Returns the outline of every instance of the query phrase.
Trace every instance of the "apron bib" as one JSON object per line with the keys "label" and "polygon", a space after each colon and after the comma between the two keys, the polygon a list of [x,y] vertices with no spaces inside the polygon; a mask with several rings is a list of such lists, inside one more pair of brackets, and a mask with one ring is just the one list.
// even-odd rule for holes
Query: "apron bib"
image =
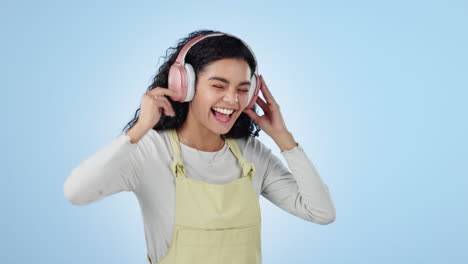
{"label": "apron bib", "polygon": [[[185,169],[182,161],[178,136],[175,129],[169,129],[168,133],[174,153],[171,169],[175,177],[176,197],[175,223],[172,236],[172,240],[166,254],[158,264],[261,264],[262,260],[261,249],[261,217],[260,206],[251,182],[255,172],[254,164],[244,159],[234,139],[224,138],[232,152],[236,157],[242,169],[242,177],[223,185],[211,184],[185,177]],[[151,260],[147,254],[149,264],[157,264]]]}

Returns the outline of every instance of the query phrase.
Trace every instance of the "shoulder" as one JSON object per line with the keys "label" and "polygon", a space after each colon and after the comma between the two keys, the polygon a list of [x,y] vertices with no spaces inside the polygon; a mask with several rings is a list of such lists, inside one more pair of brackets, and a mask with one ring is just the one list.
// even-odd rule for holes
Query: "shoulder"
{"label": "shoulder", "polygon": [[145,144],[151,145],[153,149],[157,152],[161,152],[162,149],[165,149],[170,146],[170,142],[168,136],[168,130],[158,130],[150,129],[146,135],[144,136],[146,137]]}
{"label": "shoulder", "polygon": [[159,150],[163,149],[161,148],[166,145],[165,135],[166,131],[159,131],[152,129],[150,129],[139,141],[134,144],[130,142],[130,137],[124,133],[120,136],[124,138],[126,143],[131,148],[138,153],[145,154],[151,154],[158,153],[158,149]]}
{"label": "shoulder", "polygon": [[256,137],[250,136],[248,137],[235,139],[240,151],[247,157],[254,158],[252,159],[257,159],[268,158],[271,154],[272,153],[271,149],[267,146],[260,140]]}
{"label": "shoulder", "polygon": [[145,134],[145,138],[146,136],[148,141],[160,141],[164,140],[165,134],[168,132],[165,130],[158,130],[150,129],[146,135]]}

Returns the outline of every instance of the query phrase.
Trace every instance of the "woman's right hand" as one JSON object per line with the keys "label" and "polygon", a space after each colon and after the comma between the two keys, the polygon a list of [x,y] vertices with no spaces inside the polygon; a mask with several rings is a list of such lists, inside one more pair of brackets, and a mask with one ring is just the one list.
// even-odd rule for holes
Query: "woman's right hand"
{"label": "woman's right hand", "polygon": [[162,110],[164,109],[164,114],[170,116],[175,116],[175,112],[173,109],[171,104],[166,96],[176,96],[175,91],[160,87],[156,87],[142,96],[140,114],[137,122],[141,125],[146,128],[151,129],[158,123],[160,119],[162,114]]}

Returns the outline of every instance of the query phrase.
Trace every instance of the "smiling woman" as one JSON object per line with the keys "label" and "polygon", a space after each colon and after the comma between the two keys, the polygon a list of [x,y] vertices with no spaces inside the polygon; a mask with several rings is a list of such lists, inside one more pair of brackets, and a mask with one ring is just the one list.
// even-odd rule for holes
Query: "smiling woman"
{"label": "smiling woman", "polygon": [[[137,197],[143,217],[148,263],[173,264],[179,263],[204,264],[234,263],[253,264],[262,264],[260,194],[287,212],[306,220],[324,225],[334,221],[335,211],[328,189],[310,160],[286,127],[278,105],[262,76],[258,74],[254,52],[242,41],[231,35],[215,34],[211,31],[197,31],[181,41],[175,51],[161,67],[153,82],[142,98],[141,113],[128,124],[130,128],[104,148],[98,151],[75,168],[64,183],[64,193],[68,200],[77,205],[84,205],[124,190],[133,192]],[[256,139],[260,128],[273,138],[290,166],[291,171],[272,153],[271,149]],[[256,102],[265,114],[261,116],[256,115]],[[265,100],[256,96],[260,90]]]}
{"label": "smiling woman", "polygon": [[[206,138],[213,138],[214,132],[231,138],[246,138],[250,136],[258,137],[261,130],[245,112],[241,111],[241,107],[245,107],[246,96],[249,90],[250,82],[257,66],[256,58],[239,39],[226,35],[202,39],[191,47],[185,57],[185,62],[193,66],[196,82],[196,89],[194,99],[189,102],[179,102],[167,97],[175,113],[175,117],[164,114],[153,129],[161,131],[173,128],[177,128],[188,137],[187,133],[182,132],[187,128],[193,129],[190,124],[195,120],[204,125],[199,128],[201,137],[197,139],[193,138],[192,142],[201,142],[197,145],[201,150],[204,146],[213,146],[212,142],[206,142]],[[188,37],[181,39],[175,48],[168,48],[174,52],[168,56],[156,75],[151,85],[147,88],[147,92],[159,87],[169,87],[169,71],[172,64],[174,64],[181,50],[188,42],[196,37],[221,32],[212,30],[201,30],[190,33]],[[235,110],[233,117],[225,122],[221,119],[216,119],[215,113],[211,111],[212,106]],[[127,132],[136,124],[139,118],[140,108],[135,111],[135,116],[126,126],[123,131]],[[256,112],[258,106],[254,104],[251,109]],[[239,99],[239,105],[234,101]],[[182,128],[184,123],[186,127]]]}

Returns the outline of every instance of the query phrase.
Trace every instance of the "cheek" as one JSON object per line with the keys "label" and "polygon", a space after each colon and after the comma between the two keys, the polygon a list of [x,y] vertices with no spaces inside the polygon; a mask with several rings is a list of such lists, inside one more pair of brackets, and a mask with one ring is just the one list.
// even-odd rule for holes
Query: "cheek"
{"label": "cheek", "polygon": [[214,98],[213,95],[208,92],[204,91],[200,91],[199,93],[195,93],[195,94],[191,102],[192,103],[194,104],[197,109],[201,109],[206,108],[211,106]]}
{"label": "cheek", "polygon": [[248,98],[248,94],[244,93],[246,94],[243,93],[241,94],[240,94],[238,98],[239,100],[240,106],[241,108],[245,108],[246,107],[248,102],[247,103]]}
{"label": "cheek", "polygon": [[216,100],[212,100],[214,99],[206,94],[199,94],[198,96],[194,96],[194,98],[189,102],[190,106],[194,112],[195,113],[199,116],[206,116],[210,114],[211,112],[211,108],[216,102]]}
{"label": "cheek", "polygon": [[196,98],[197,101],[204,102],[210,102],[216,99],[216,93],[213,92],[208,89],[203,89],[203,88],[199,90],[198,89],[194,96],[193,101]]}

